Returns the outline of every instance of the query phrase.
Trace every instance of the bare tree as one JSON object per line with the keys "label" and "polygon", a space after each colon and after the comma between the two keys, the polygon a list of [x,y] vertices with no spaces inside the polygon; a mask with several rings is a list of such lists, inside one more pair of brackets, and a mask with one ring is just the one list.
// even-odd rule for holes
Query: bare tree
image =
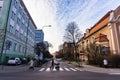
{"label": "bare tree", "polygon": [[82,34],[79,28],[78,29],[78,25],[74,22],[69,22],[71,23],[67,23],[69,24],[67,25],[65,30],[64,41],[66,42],[75,43],[81,38]]}
{"label": "bare tree", "polygon": [[75,59],[77,55],[76,46],[77,41],[81,38],[82,34],[82,33],[78,27],[78,25],[74,22],[70,22],[70,24],[69,22],[67,26],[66,26],[64,38],[64,42],[71,43],[75,44],[74,45],[74,57]]}
{"label": "bare tree", "polygon": [[51,48],[53,48],[53,46],[49,41],[48,46]]}

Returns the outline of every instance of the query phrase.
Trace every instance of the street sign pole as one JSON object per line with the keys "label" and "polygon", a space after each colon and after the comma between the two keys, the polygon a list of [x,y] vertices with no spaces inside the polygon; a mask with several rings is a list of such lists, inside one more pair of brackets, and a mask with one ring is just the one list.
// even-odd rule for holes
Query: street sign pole
{"label": "street sign pole", "polygon": [[81,61],[81,67],[83,63],[83,58],[84,52],[82,51],[80,51],[80,55]]}

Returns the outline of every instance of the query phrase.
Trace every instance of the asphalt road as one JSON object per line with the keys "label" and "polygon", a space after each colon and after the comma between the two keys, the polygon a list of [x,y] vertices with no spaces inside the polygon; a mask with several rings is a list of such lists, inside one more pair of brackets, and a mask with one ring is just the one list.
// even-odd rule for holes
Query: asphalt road
{"label": "asphalt road", "polygon": [[0,73],[0,80],[120,80],[120,76],[118,75],[113,75],[101,73],[97,73],[93,72],[84,71],[75,67],[70,66],[64,63],[61,63],[60,65],[60,69],[58,72],[56,69],[50,70],[50,63],[47,64],[36,70],[29,70],[18,72]]}

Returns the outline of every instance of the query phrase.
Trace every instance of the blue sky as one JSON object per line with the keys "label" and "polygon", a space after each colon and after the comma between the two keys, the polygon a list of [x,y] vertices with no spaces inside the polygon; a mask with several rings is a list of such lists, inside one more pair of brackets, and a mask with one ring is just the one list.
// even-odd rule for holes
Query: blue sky
{"label": "blue sky", "polygon": [[43,26],[52,25],[52,27],[44,27],[43,30],[45,34],[45,40],[51,43],[54,47],[50,49],[50,52],[54,52],[54,51],[58,50],[58,46],[63,43],[63,38],[66,26],[69,22],[74,21],[77,23],[81,31],[84,33],[86,29],[92,27],[101,17],[105,15],[108,11],[116,9],[120,4],[120,0],[23,0],[34,21],[38,28],[39,29],[43,28],[41,27]]}

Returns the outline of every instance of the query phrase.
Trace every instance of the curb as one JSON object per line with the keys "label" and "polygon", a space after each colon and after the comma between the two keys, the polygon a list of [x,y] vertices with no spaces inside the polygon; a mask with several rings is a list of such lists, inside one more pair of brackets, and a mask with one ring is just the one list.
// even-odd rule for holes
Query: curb
{"label": "curb", "polygon": [[68,64],[68,62],[64,62],[71,66],[77,67],[82,70],[85,71],[95,72],[100,73],[113,74],[120,74],[120,69],[116,68],[115,69],[109,68],[105,68],[97,67],[89,65],[86,65],[84,64],[80,67],[75,64],[77,63],[71,62],[71,64]]}

